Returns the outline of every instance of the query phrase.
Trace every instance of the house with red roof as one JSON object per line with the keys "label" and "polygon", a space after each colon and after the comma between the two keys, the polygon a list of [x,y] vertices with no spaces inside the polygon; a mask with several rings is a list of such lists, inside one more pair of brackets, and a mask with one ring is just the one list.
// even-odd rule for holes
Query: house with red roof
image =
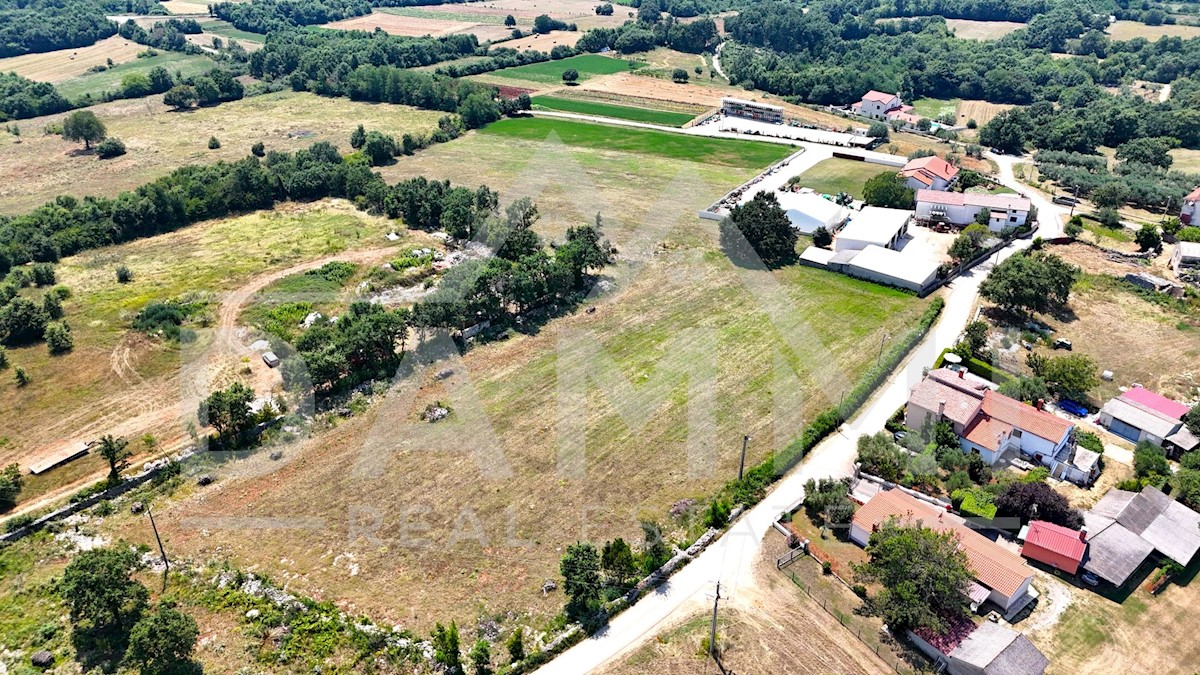
{"label": "house with red roof", "polygon": [[901,170],[901,175],[905,178],[907,186],[915,190],[925,189],[943,191],[947,190],[954,181],[957,176],[959,169],[943,159],[934,155],[911,159]]}
{"label": "house with red roof", "polygon": [[944,420],[951,424],[964,452],[979,454],[987,464],[994,466],[1006,456],[1018,455],[1048,467],[1055,478],[1089,485],[1099,473],[1099,455],[1089,450],[1077,447],[1074,440],[1074,425],[1067,420],[998,393],[980,378],[971,377],[963,370],[942,369],[932,370],[910,393],[905,413],[906,426],[915,431]]}
{"label": "house with red roof", "polygon": [[872,90],[864,94],[860,102],[851,105],[852,111],[859,115],[879,120],[889,120],[889,114],[900,113],[911,113],[913,107],[904,105],[898,94],[888,93]]}
{"label": "house with red roof", "polygon": [[1200,442],[1181,420],[1188,411],[1188,406],[1141,387],[1133,387],[1104,404],[1100,412],[1098,422],[1115,434],[1135,443],[1145,441],[1166,449],[1172,456],[1193,450],[1200,446]]}
{"label": "house with red roof", "polygon": [[1032,520],[1024,531],[1024,543],[1020,549],[1021,555],[1029,559],[1038,561],[1069,574],[1075,574],[1083,560],[1087,549],[1086,532],[1067,528],[1047,521]]}
{"label": "house with red roof", "polygon": [[1200,187],[1198,187],[1187,195],[1184,199],[1180,214],[1180,221],[1186,225],[1200,223]]}
{"label": "house with red roof", "polygon": [[1016,194],[994,194],[949,192],[933,189],[917,189],[915,215],[916,220],[921,223],[942,222],[962,227],[975,223],[979,213],[985,210],[989,213],[988,229],[998,233],[1006,229],[1025,226],[1032,206],[1029,199]]}

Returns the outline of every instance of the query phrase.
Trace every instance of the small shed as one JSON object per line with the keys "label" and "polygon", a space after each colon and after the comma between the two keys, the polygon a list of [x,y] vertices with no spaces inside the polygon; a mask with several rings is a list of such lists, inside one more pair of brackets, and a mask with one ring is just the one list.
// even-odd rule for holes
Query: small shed
{"label": "small shed", "polygon": [[848,209],[813,192],[783,192],[778,193],[778,200],[788,217],[793,228],[804,234],[810,235],[820,227],[824,227],[832,233],[845,221],[850,212]]}
{"label": "small shed", "polygon": [[1034,520],[1029,523],[1021,553],[1024,557],[1041,562],[1069,574],[1075,574],[1084,557],[1087,548],[1085,532],[1071,529],[1047,521]]}

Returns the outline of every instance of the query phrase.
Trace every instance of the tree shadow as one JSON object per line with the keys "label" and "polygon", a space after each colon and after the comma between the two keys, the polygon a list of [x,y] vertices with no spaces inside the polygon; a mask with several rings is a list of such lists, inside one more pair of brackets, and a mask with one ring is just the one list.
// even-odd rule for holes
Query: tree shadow
{"label": "tree shadow", "polygon": [[76,659],[85,672],[96,670],[106,673],[116,672],[126,650],[128,640],[126,631],[118,629],[110,630],[103,630],[75,627],[71,634],[71,641],[76,654]]}

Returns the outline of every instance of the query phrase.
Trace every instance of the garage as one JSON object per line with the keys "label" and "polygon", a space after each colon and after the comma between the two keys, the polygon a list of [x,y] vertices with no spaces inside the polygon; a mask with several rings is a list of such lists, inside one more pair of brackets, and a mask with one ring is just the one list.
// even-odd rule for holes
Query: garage
{"label": "garage", "polygon": [[1139,429],[1118,419],[1113,418],[1109,425],[1109,430],[1113,433],[1132,442],[1136,443],[1139,439],[1141,432]]}

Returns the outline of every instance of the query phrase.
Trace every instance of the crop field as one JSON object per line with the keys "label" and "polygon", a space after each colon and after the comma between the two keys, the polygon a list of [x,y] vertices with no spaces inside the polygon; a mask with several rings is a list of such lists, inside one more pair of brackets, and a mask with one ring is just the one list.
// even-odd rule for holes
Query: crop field
{"label": "crop field", "polygon": [[[27,461],[64,442],[90,440],[107,432],[137,440],[149,432],[167,447],[184,437],[184,422],[193,411],[179,410],[185,383],[181,382],[178,346],[128,329],[130,320],[147,302],[188,296],[208,299],[207,315],[216,315],[224,293],[238,288],[251,277],[352,249],[371,249],[412,244],[411,239],[390,243],[382,235],[393,227],[388,220],[364,215],[342,201],[304,205],[284,205],[277,210],[202,223],[171,233],[65,258],[58,267],[58,281],[74,292],[64,307],[75,337],[75,349],[66,355],[50,357],[44,344],[9,350],[10,361],[25,368],[33,380],[25,388],[0,387],[0,406],[11,412],[0,420],[0,437],[10,441],[0,446],[0,462]],[[87,468],[99,468],[96,457],[48,473],[27,485],[22,501],[80,477]],[[117,284],[113,269],[123,264],[134,273],[133,283]]]}
{"label": "crop field", "polygon": [[[666,520],[668,507],[681,498],[707,494],[735,472],[742,433],[753,434],[750,462],[794,438],[803,421],[838,396],[869,363],[883,326],[912,321],[925,303],[893,290],[797,265],[771,272],[734,268],[719,248],[715,226],[698,220],[695,212],[763,167],[733,167],[600,147],[540,144],[500,134],[478,133],[432,148],[382,170],[388,181],[419,175],[498,189],[503,202],[529,195],[539,206],[538,234],[560,242],[567,228],[600,216],[617,252],[617,263],[605,270],[607,290],[586,302],[595,311],[580,311],[475,348],[408,379],[364,412],[284,451],[290,462],[272,463],[263,456],[227,468],[204,498],[155,507],[159,525],[176,555],[222,559],[260,570],[299,591],[339,600],[347,611],[426,631],[434,622],[508,616],[539,624],[560,610],[563,596],[539,590],[544,579],[556,578],[562,547],[578,539],[635,538],[638,516]],[[558,467],[561,368],[584,361],[612,362],[613,374],[584,385],[577,437],[586,441],[582,476]],[[701,353],[715,359],[713,426],[693,448],[712,457],[689,465],[686,379]],[[609,386],[613,376],[653,399],[631,414]],[[452,415],[435,425],[420,421],[421,410],[434,401],[444,401]],[[356,529],[357,514],[379,514],[379,528],[364,538]],[[234,515],[258,518],[250,537]]]}
{"label": "crop field", "polygon": [[325,28],[348,30],[357,30],[371,32],[378,29],[393,35],[410,36],[419,36],[426,35],[439,36],[453,33],[472,32],[475,24],[467,22],[444,19],[422,18],[398,15],[385,12],[375,12],[326,24]]}
{"label": "crop field", "polygon": [[195,15],[208,16],[208,11],[207,4],[199,0],[163,0],[161,3],[171,15]]}
{"label": "crop field", "polygon": [[1168,25],[1150,26],[1139,22],[1122,20],[1110,24],[1106,32],[1113,40],[1129,40],[1139,37],[1154,41],[1163,36],[1178,37],[1185,39],[1200,37],[1200,27],[1181,25]]}
{"label": "crop field", "polygon": [[629,61],[592,54],[584,54],[565,59],[503,69],[489,73],[494,77],[508,78],[550,84],[562,84],[562,73],[569,69],[575,69],[579,74],[579,82],[585,81],[594,76],[625,72],[630,69]]}
{"label": "crop field", "polygon": [[840,192],[846,192],[862,200],[864,183],[875,176],[893,169],[879,164],[836,158],[829,158],[818,163],[800,176],[800,184],[817,192],[835,195]]}
{"label": "crop field", "polygon": [[984,41],[997,40],[1014,31],[1026,27],[1024,23],[1004,21],[982,21],[959,19],[947,19],[946,23],[948,27],[958,38]]}
{"label": "crop field", "polygon": [[132,73],[148,74],[154,67],[161,66],[165,68],[173,75],[180,71],[185,77],[202,74],[215,67],[216,63],[207,56],[160,50],[157,55],[150,57],[129,59],[99,73],[89,73],[58,82],[56,86],[61,94],[68,99],[76,99],[88,94],[98,98],[107,91],[118,89],[123,77]]}
{"label": "crop field", "polygon": [[106,65],[108,59],[112,59],[115,64],[133,61],[138,53],[145,51],[146,47],[118,36],[112,36],[87,47],[0,58],[0,72],[14,72],[22,76],[38,81],[55,83],[86,75],[89,68]]}
{"label": "crop field", "polygon": [[1002,112],[1016,106],[1009,104],[998,104],[980,100],[962,100],[958,102],[957,111],[959,123],[965,125],[970,119],[974,119],[980,127],[984,125]]}
{"label": "crop field", "polygon": [[[47,123],[61,121],[63,114],[21,121],[21,143],[8,134],[0,134],[0,213],[22,213],[61,194],[111,196],[123,190],[133,188],[186,164],[240,159],[248,155],[253,142],[262,141],[268,150],[297,150],[324,139],[348,151],[349,135],[360,122],[370,129],[399,136],[407,132],[433,130],[441,113],[391,105],[355,102],[342,98],[323,98],[309,93],[279,92],[185,112],[174,112],[160,103],[160,97],[115,101],[90,108],[107,125],[108,135],[123,139],[129,151],[124,157],[101,161],[91,154],[78,154],[79,144],[39,132]],[[215,134],[223,145],[217,150],[207,149],[207,139]]]}
{"label": "crop field", "polygon": [[760,142],[690,136],[669,132],[645,130],[566,120],[542,118],[506,119],[480,130],[480,135],[497,136],[524,140],[541,146],[563,144],[600,150],[605,149],[741,168],[762,168],[792,153],[794,149],[790,146]]}
{"label": "crop field", "polygon": [[609,117],[676,127],[680,127],[695,118],[695,115],[684,113],[650,109],[592,101],[551,96],[538,96],[533,99],[533,105],[546,109],[605,117]]}

